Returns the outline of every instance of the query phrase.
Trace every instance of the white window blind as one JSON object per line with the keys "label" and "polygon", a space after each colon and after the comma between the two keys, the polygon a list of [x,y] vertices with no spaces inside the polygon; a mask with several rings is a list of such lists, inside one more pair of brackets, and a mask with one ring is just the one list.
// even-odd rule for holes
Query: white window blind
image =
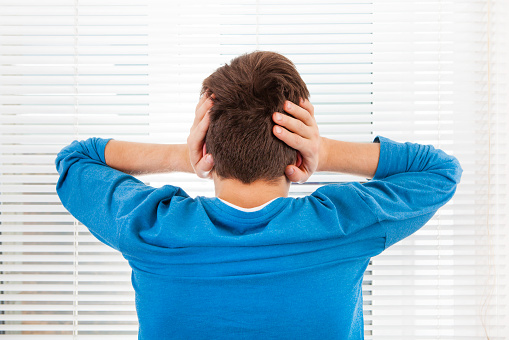
{"label": "white window blind", "polygon": [[[326,137],[350,141],[371,142],[376,134],[396,140],[432,144],[459,158],[465,172],[454,198],[420,231],[372,259],[363,280],[365,339],[505,339],[509,322],[507,267],[509,154],[507,38],[508,3],[496,0],[462,1],[399,1],[377,0],[369,2],[278,0],[171,1],[153,0],[0,0],[0,338],[69,339],[108,338],[136,339],[137,323],[129,268],[122,256],[99,242],[62,207],[54,190],[57,176],[53,162],[57,152],[73,140],[95,136],[134,141],[172,143],[184,143],[192,122],[201,81],[218,67],[238,55],[258,49],[278,51],[293,60],[309,88],[321,134]],[[140,177],[153,186],[169,183],[183,187],[190,195],[213,195],[212,183],[187,174],[169,174]],[[316,173],[307,184],[291,186],[292,197],[308,194],[324,183],[366,180],[342,174]]]}

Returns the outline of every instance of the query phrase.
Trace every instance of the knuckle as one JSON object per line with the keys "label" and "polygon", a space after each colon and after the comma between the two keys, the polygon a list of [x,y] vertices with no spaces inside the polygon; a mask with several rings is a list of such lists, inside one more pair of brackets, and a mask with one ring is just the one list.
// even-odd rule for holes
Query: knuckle
{"label": "knuckle", "polygon": [[194,146],[195,142],[195,138],[193,136],[189,136],[187,140],[187,144],[191,146]]}
{"label": "knuckle", "polygon": [[300,136],[296,135],[294,135],[293,138],[293,143],[295,148],[298,149],[300,148],[302,144],[302,140]]}
{"label": "knuckle", "polygon": [[299,120],[297,124],[299,125],[297,127],[299,131],[303,132],[307,126],[306,125],[304,122]]}
{"label": "knuckle", "polygon": [[308,112],[307,116],[306,117],[307,121],[308,120],[310,126],[312,126],[316,125],[316,119],[313,114],[313,112]]}

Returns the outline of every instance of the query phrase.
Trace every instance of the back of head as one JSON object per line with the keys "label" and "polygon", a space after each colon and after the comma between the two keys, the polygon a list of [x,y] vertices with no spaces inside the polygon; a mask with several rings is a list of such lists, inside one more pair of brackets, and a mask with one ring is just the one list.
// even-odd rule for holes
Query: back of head
{"label": "back of head", "polygon": [[258,180],[273,181],[283,176],[286,166],[296,161],[296,151],[275,137],[272,132],[274,124],[272,120],[273,113],[277,111],[282,113],[285,100],[298,104],[299,98],[308,99],[309,92],[294,65],[289,59],[275,52],[257,51],[252,53],[241,55],[218,69],[203,81],[202,93],[215,94],[214,104],[210,112],[210,125],[205,139],[207,151],[214,159],[214,172],[223,179],[236,179],[248,184]]}

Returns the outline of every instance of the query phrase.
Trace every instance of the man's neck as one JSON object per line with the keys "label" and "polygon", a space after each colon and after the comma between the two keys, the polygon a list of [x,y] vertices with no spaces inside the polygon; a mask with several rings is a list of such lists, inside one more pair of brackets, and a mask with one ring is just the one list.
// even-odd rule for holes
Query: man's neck
{"label": "man's neck", "polygon": [[290,183],[283,175],[280,180],[275,183],[269,183],[265,181],[259,180],[249,184],[245,184],[238,180],[232,179],[218,179],[215,175],[214,177],[215,191],[216,197],[220,198],[239,207],[246,208],[252,208],[260,206],[278,197],[287,197],[289,189]]}

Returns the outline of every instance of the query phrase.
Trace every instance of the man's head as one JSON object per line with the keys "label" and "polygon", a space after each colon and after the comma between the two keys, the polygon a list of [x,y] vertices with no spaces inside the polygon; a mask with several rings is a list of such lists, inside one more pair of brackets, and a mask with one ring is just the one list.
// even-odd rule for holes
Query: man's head
{"label": "man's head", "polygon": [[283,177],[286,166],[296,162],[297,152],[275,137],[272,132],[273,125],[272,114],[277,111],[282,113],[285,100],[298,104],[300,98],[308,100],[309,92],[292,62],[282,55],[273,52],[257,51],[234,58],[230,63],[219,68],[203,81],[202,93],[214,94],[214,105],[210,112],[210,125],[205,140],[207,152],[211,154],[214,160],[214,170],[216,175],[224,179],[235,179],[247,184],[260,180],[271,182]]}

